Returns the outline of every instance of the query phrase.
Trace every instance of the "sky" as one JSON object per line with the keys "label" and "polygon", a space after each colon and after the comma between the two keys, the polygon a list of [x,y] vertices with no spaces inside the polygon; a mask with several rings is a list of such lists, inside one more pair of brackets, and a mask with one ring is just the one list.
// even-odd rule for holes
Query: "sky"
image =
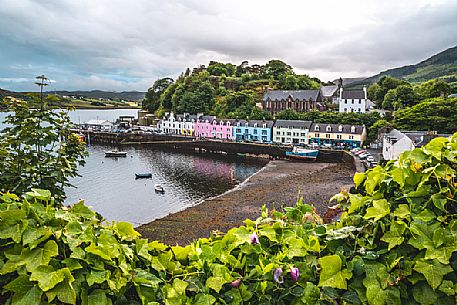
{"label": "sky", "polygon": [[213,60],[238,64],[245,60],[252,64],[264,64],[271,59],[280,59],[292,66],[297,74],[306,74],[327,81],[343,77],[368,77],[387,69],[416,63],[457,44],[457,0],[357,0],[295,0],[165,0],[0,0],[0,88],[16,91],[36,91],[35,76],[44,74],[53,81],[47,90],[75,90],[146,91],[159,78],[177,76],[188,67],[195,67]]}

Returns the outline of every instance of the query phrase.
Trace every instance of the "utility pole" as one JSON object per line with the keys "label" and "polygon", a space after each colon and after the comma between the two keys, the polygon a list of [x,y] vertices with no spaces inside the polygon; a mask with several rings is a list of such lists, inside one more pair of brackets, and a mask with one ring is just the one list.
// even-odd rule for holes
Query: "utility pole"
{"label": "utility pole", "polygon": [[40,96],[41,108],[43,108],[43,87],[48,86],[49,84],[49,79],[43,75],[36,77],[37,81],[37,82],[34,83],[40,87]]}

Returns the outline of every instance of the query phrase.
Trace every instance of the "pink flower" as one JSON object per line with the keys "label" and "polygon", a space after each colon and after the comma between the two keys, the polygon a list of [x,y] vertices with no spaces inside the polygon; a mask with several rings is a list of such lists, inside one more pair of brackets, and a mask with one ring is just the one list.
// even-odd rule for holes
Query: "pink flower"
{"label": "pink flower", "polygon": [[255,245],[255,244],[259,244],[260,242],[259,243],[259,238],[256,233],[257,232],[253,232],[250,239],[251,239],[251,243]]}
{"label": "pink flower", "polygon": [[295,267],[290,267],[290,273],[291,277],[294,282],[297,282],[300,274],[299,269]]}
{"label": "pink flower", "polygon": [[231,282],[231,286],[234,288],[238,288],[241,282],[241,279],[237,279]]}
{"label": "pink flower", "polygon": [[283,272],[282,268],[276,268],[274,272],[274,276],[273,276],[275,281],[280,284],[284,282],[282,274]]}

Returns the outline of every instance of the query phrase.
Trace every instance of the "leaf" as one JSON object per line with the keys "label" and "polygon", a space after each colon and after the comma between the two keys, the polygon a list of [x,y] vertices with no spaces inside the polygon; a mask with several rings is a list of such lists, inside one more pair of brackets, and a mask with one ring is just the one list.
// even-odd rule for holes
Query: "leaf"
{"label": "leaf", "polygon": [[394,213],[394,216],[403,219],[408,218],[410,214],[409,206],[406,204],[401,204],[395,209]]}
{"label": "leaf", "polygon": [[41,302],[41,297],[43,293],[35,284],[33,287],[24,292],[19,292],[15,293],[12,299],[11,305],[23,305],[40,304]]}
{"label": "leaf", "polygon": [[337,255],[329,255],[319,259],[319,263],[321,267],[320,278],[318,286],[323,287],[329,287],[343,289],[347,289],[347,279],[351,279],[352,273],[346,269],[341,270],[342,266],[342,262],[341,258]]}
{"label": "leaf", "polygon": [[386,242],[390,245],[388,245],[388,249],[389,251],[396,246],[402,244],[404,240],[403,234],[408,225],[402,221],[393,221],[391,224],[390,229],[389,231],[385,233],[381,240]]}
{"label": "leaf", "polygon": [[135,230],[134,229],[132,224],[127,222],[116,222],[113,227],[121,238],[121,240],[124,240],[131,241],[140,236],[141,234]]}
{"label": "leaf", "polygon": [[441,284],[444,276],[445,275],[453,271],[452,267],[448,265],[444,265],[434,260],[430,261],[420,260],[415,263],[414,270],[424,275],[427,281],[434,290]]}
{"label": "leaf", "polygon": [[88,305],[112,305],[112,303],[111,299],[107,297],[105,291],[98,289],[96,290],[94,290],[88,297]]}
{"label": "leaf", "polygon": [[437,294],[430,286],[423,281],[422,281],[417,284],[413,286],[413,296],[415,301],[422,305],[434,305],[438,299],[438,295]]}
{"label": "leaf", "polygon": [[351,203],[348,211],[348,214],[351,214],[355,212],[365,205],[366,201],[366,198],[359,194],[349,194],[350,202]]}
{"label": "leaf", "polygon": [[4,288],[10,291],[12,291],[16,293],[20,293],[24,294],[29,290],[36,286],[35,283],[34,283],[30,281],[28,276],[24,275],[20,275],[15,279],[4,286]]}
{"label": "leaf", "polygon": [[359,186],[364,180],[366,176],[366,174],[364,173],[355,173],[353,179],[354,182],[356,187],[360,187]]}
{"label": "leaf", "polygon": [[364,219],[368,219],[373,218],[374,221],[377,221],[390,213],[390,208],[388,203],[386,199],[382,199],[378,200],[374,200],[373,203],[373,207],[368,208],[366,213],[363,217]]}
{"label": "leaf", "polygon": [[61,269],[65,277],[64,281],[60,283],[52,289],[46,292],[47,297],[49,302],[52,302],[56,297],[62,302],[68,304],[76,304],[76,293],[71,283],[74,282],[74,278],[68,269],[64,268],[65,269]]}
{"label": "leaf", "polygon": [[216,302],[216,298],[214,296],[207,294],[206,294],[201,293],[197,294],[194,302],[192,302],[192,304],[197,305],[210,305],[215,303]]}
{"label": "leaf", "polygon": [[446,212],[445,206],[447,202],[447,198],[444,195],[440,194],[433,194],[431,197],[432,201],[435,206],[436,207],[440,210],[444,212]]}
{"label": "leaf", "polygon": [[209,277],[206,282],[206,287],[212,289],[218,293],[222,288],[222,286],[228,282],[224,278],[220,277],[215,277],[211,276],[213,277]]}
{"label": "leaf", "polygon": [[64,280],[65,276],[62,270],[53,271],[55,269],[51,266],[39,266],[33,271],[30,277],[30,280],[38,282],[38,287],[45,292],[51,289]]}

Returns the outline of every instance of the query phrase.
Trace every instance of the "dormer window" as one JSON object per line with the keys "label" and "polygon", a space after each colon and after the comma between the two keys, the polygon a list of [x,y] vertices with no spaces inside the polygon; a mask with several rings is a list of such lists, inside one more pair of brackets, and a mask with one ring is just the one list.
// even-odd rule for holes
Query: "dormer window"
{"label": "dormer window", "polygon": [[252,127],[257,128],[257,123],[254,123],[254,126]]}
{"label": "dormer window", "polygon": [[340,132],[344,131],[343,130],[343,126],[341,125],[339,125],[338,130]]}
{"label": "dormer window", "polygon": [[267,127],[265,123],[264,123],[262,127],[262,128],[266,128]]}
{"label": "dormer window", "polygon": [[315,131],[319,131],[320,130],[319,125],[316,125],[315,127]]}
{"label": "dormer window", "polygon": [[213,124],[213,125],[217,125],[215,124],[217,123],[214,119]]}
{"label": "dormer window", "polygon": [[326,128],[327,133],[328,132],[331,132],[332,130],[331,126],[328,125]]}
{"label": "dormer window", "polygon": [[246,122],[245,125],[245,127],[248,127],[249,123]]}
{"label": "dormer window", "polygon": [[356,131],[356,130],[355,126],[351,126],[351,133],[355,133]]}
{"label": "dormer window", "polygon": [[228,126],[232,125],[231,124],[229,120],[226,124]]}
{"label": "dormer window", "polygon": [[237,126],[239,127],[240,126],[240,122],[237,122]]}

